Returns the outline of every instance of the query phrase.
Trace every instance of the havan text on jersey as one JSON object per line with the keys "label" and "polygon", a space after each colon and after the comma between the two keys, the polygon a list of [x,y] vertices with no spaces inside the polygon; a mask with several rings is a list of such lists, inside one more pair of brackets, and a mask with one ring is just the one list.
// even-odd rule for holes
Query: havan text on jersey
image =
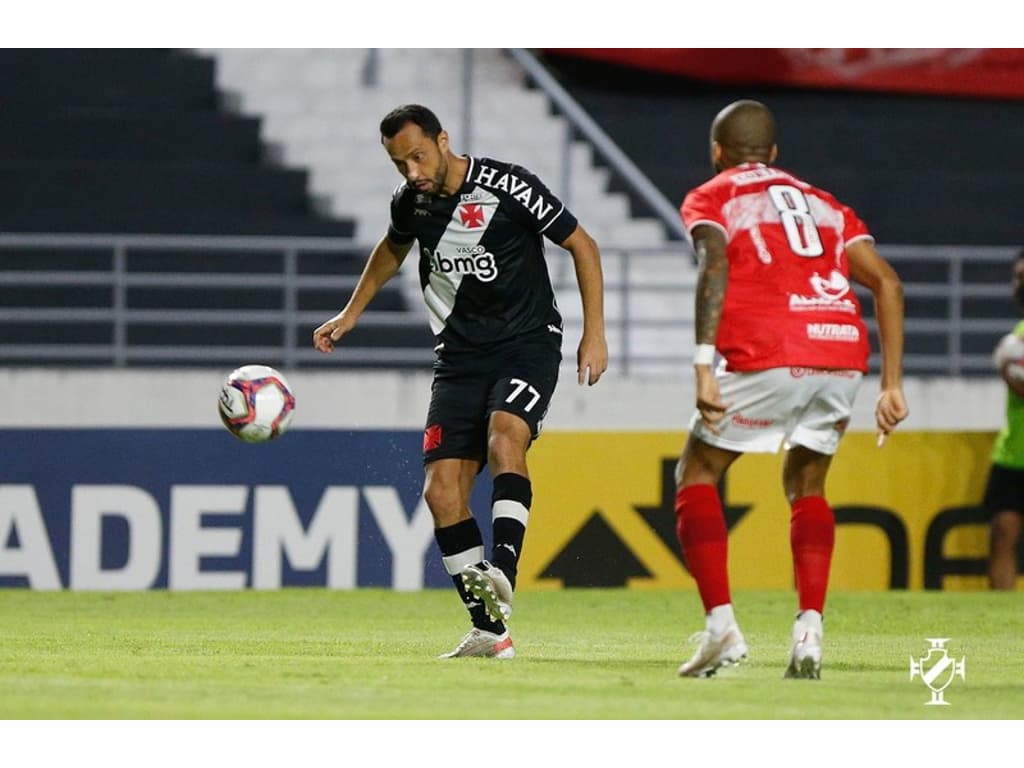
{"label": "havan text on jersey", "polygon": [[521,179],[511,172],[499,173],[498,169],[481,163],[478,167],[473,182],[482,186],[504,191],[517,200],[539,220],[543,220],[554,208],[554,204],[545,200],[544,196],[535,190],[528,181]]}

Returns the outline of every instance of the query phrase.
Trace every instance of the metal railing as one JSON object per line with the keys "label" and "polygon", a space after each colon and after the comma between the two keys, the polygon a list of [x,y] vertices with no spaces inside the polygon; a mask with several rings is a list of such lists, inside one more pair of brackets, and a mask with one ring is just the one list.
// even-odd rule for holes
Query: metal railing
{"label": "metal railing", "polygon": [[[319,238],[0,234],[0,359],[9,365],[105,365],[109,366],[226,365],[251,361],[274,361],[285,367],[427,367],[434,361],[424,312],[418,302],[398,309],[376,310],[372,304],[357,326],[399,339],[388,343],[346,343],[343,355],[322,356],[311,348],[309,332],[344,303],[370,248],[347,239]],[[1000,336],[1010,331],[1018,318],[1009,295],[1009,273],[1017,249],[1008,247],[882,247],[881,252],[903,273],[907,304],[905,365],[907,374],[963,376],[991,374],[991,351]],[[686,370],[691,361],[694,273],[683,250],[604,250],[608,335],[619,375]],[[568,346],[580,326],[578,293],[567,253],[551,248],[552,274],[566,320]],[[329,291],[332,308],[310,307],[309,292]],[[873,337],[877,331],[869,294],[858,288]],[[321,268],[336,257],[351,260],[347,273]],[[401,343],[401,333],[409,329],[411,342]],[[215,293],[215,302],[198,300]]]}
{"label": "metal railing", "polygon": [[[220,365],[252,361],[270,361],[288,368],[329,361],[312,349],[309,332],[336,310],[304,309],[299,297],[307,290],[336,290],[338,309],[354,287],[359,275],[312,272],[299,267],[303,257],[331,254],[364,259],[369,249],[344,238],[227,237],[134,235],[4,235],[0,235],[0,359],[10,364],[43,365]],[[347,347],[343,364],[387,367],[431,364],[433,357],[429,344],[419,348]],[[405,311],[368,311],[360,321],[361,328],[407,327],[420,321],[421,314]],[[159,303],[179,306],[140,306],[128,300],[132,291],[158,291],[163,297]],[[218,343],[218,335],[239,327],[252,329],[252,343]],[[204,256],[212,259],[227,254],[238,258],[233,268],[197,268]],[[220,306],[202,308],[195,299],[210,290],[220,290]],[[161,261],[159,269],[137,269],[132,262],[144,255]],[[174,329],[193,328],[186,336],[201,342],[173,343]],[[245,261],[269,256],[271,264],[256,270]],[[93,329],[90,339],[68,331],[84,325]],[[171,343],[151,343],[145,337],[161,332]],[[16,341],[21,329],[32,331],[35,341]],[[236,292],[238,301],[223,298]],[[274,344],[258,340],[272,336]],[[245,299],[259,291],[257,300]]]}
{"label": "metal railing", "polygon": [[[1010,281],[1012,265],[1020,248],[1009,246],[879,246],[879,252],[892,263],[902,278],[907,309],[905,323],[906,347],[904,361],[906,371],[911,374],[960,376],[991,375],[993,371],[992,352],[1000,337],[1011,331],[1020,318],[1012,300]],[[857,292],[862,304],[870,312],[870,293],[857,285]],[[869,360],[873,371],[877,371],[881,359],[876,351]],[[873,318],[866,320],[873,337],[877,335],[877,324]],[[936,312],[935,303],[944,305],[941,313]],[[872,349],[878,350],[877,339],[873,338]],[[922,347],[929,347],[933,351],[921,351]]]}
{"label": "metal railing", "polygon": [[571,190],[571,171],[570,154],[573,135],[579,135],[591,144],[595,150],[632,192],[638,196],[663,225],[673,239],[681,241],[688,252],[690,239],[681,221],[678,210],[578,103],[528,50],[520,48],[511,48],[507,51],[535,84],[547,94],[556,110],[566,118],[571,128],[566,135],[566,143],[563,149],[563,178],[561,182],[561,190]]}

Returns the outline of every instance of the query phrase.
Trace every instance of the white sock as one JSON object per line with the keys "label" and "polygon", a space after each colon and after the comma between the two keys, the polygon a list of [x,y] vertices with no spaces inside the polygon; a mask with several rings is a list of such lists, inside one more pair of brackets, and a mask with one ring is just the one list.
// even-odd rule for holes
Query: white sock
{"label": "white sock", "polygon": [[820,612],[813,610],[806,610],[801,612],[797,621],[806,628],[816,630],[819,634],[823,634],[823,618]]}
{"label": "white sock", "polygon": [[736,621],[731,603],[721,605],[715,606],[706,616],[706,628],[713,634],[719,634]]}

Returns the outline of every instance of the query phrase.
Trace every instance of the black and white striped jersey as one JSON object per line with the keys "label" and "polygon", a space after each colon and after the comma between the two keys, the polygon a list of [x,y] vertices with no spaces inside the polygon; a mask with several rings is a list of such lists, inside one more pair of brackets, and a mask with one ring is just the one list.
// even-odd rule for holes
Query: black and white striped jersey
{"label": "black and white striped jersey", "polygon": [[420,280],[433,332],[441,349],[452,351],[485,347],[547,326],[560,335],[562,326],[545,259],[543,237],[560,244],[574,232],[578,221],[535,175],[519,166],[487,158],[470,157],[465,181],[456,193],[447,197],[420,193],[405,183],[399,186],[393,195],[388,236],[396,245],[418,240]]}

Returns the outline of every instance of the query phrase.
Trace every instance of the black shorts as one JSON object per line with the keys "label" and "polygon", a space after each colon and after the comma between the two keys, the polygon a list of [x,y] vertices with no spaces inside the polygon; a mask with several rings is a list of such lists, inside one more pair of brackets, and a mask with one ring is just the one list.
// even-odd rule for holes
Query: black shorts
{"label": "black shorts", "polygon": [[984,497],[984,505],[991,515],[1004,510],[1009,510],[1024,514],[1024,470],[1005,467],[994,463],[990,469]]}
{"label": "black shorts", "polygon": [[485,466],[487,459],[487,435],[490,416],[495,410],[516,414],[528,424],[533,440],[538,438],[556,386],[561,358],[561,335],[545,330],[521,337],[490,349],[452,354],[442,351],[436,364],[423,444],[424,464],[443,458],[475,459]]}

